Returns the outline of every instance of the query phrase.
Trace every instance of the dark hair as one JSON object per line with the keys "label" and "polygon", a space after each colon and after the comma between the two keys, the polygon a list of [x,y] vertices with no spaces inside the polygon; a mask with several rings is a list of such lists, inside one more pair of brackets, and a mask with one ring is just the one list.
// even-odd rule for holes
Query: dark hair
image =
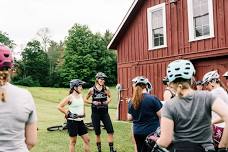
{"label": "dark hair", "polygon": [[70,89],[69,94],[69,95],[73,93],[74,89],[74,87]]}

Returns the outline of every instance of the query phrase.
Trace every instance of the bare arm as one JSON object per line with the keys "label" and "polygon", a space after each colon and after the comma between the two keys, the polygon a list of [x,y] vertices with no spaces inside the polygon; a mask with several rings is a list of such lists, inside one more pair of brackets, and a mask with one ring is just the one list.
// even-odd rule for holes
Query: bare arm
{"label": "bare arm", "polygon": [[69,102],[69,96],[68,96],[62,100],[58,105],[57,107],[59,111],[65,114],[65,116],[68,112],[67,108],[66,110],[65,108],[65,104],[66,106]]}
{"label": "bare arm", "polygon": [[111,93],[109,88],[107,87],[106,86],[107,92],[107,102],[110,103],[111,101]]}
{"label": "bare arm", "polygon": [[30,123],[26,124],[25,129],[25,142],[27,146],[27,147],[30,151],[35,144],[36,144],[37,140],[37,125],[35,121],[34,123]]}
{"label": "bare arm", "polygon": [[161,135],[159,139],[158,139],[156,143],[160,146],[166,148],[171,144],[173,135],[174,124],[173,120],[169,119],[165,117],[161,117]]}
{"label": "bare arm", "polygon": [[89,99],[92,95],[93,94],[92,91],[93,91],[91,87],[88,92],[88,93],[84,99],[84,102],[90,104],[92,104],[92,101],[89,101]]}
{"label": "bare arm", "polygon": [[170,100],[172,96],[171,92],[167,90],[165,90],[163,96],[163,100],[166,101]]}
{"label": "bare arm", "polygon": [[228,110],[228,105],[221,100],[222,99],[217,98],[216,99],[213,104],[212,106],[212,110],[218,114],[222,119],[223,121],[224,119],[225,124],[225,128],[224,128],[222,137],[220,142],[218,146],[219,148],[228,147],[228,112],[227,108]]}
{"label": "bare arm", "polygon": [[161,113],[162,107],[160,110],[156,112],[156,113],[158,117],[160,122],[161,122]]}

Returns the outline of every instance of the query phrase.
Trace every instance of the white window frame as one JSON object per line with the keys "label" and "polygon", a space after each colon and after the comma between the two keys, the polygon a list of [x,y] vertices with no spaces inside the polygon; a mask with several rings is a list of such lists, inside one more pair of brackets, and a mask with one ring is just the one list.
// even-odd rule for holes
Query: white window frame
{"label": "white window frame", "polygon": [[[161,4],[151,7],[147,9],[147,13],[148,29],[148,48],[149,50],[153,50],[162,48],[167,47],[167,41],[166,26],[166,5],[165,3],[161,3]],[[152,26],[152,14],[154,11],[161,10],[162,8],[163,20],[163,27],[164,41],[164,45],[159,46],[155,46],[154,48],[153,43]]]}
{"label": "white window frame", "polygon": [[193,18],[193,0],[189,0],[187,1],[188,3],[188,17],[189,33],[189,39],[190,43],[191,41],[195,41],[211,38],[215,37],[214,36],[214,27],[213,10],[213,0],[208,0],[208,4],[209,16],[209,27],[210,35],[207,35],[195,38],[195,33]]}

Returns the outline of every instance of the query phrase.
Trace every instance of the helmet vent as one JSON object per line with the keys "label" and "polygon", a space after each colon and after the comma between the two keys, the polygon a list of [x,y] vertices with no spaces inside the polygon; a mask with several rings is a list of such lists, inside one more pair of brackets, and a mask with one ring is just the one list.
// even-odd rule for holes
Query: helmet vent
{"label": "helmet vent", "polygon": [[189,70],[190,70],[190,67],[187,67],[184,69]]}
{"label": "helmet vent", "polygon": [[186,65],[190,65],[190,63],[186,63]]}
{"label": "helmet vent", "polygon": [[175,68],[176,71],[180,70],[180,68]]}
{"label": "helmet vent", "polygon": [[185,75],[188,75],[190,73],[188,72],[184,72]]}
{"label": "helmet vent", "polygon": [[7,59],[9,56],[9,54],[4,54],[4,55]]}
{"label": "helmet vent", "polygon": [[175,77],[181,77],[183,75],[181,74],[176,74]]}

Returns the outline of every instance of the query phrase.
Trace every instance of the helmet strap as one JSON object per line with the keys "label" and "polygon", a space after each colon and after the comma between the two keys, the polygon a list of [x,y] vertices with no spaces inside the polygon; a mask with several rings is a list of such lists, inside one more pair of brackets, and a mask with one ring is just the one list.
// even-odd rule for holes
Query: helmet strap
{"label": "helmet strap", "polygon": [[79,89],[74,89],[74,91],[75,91],[79,94],[80,94],[78,90]]}

